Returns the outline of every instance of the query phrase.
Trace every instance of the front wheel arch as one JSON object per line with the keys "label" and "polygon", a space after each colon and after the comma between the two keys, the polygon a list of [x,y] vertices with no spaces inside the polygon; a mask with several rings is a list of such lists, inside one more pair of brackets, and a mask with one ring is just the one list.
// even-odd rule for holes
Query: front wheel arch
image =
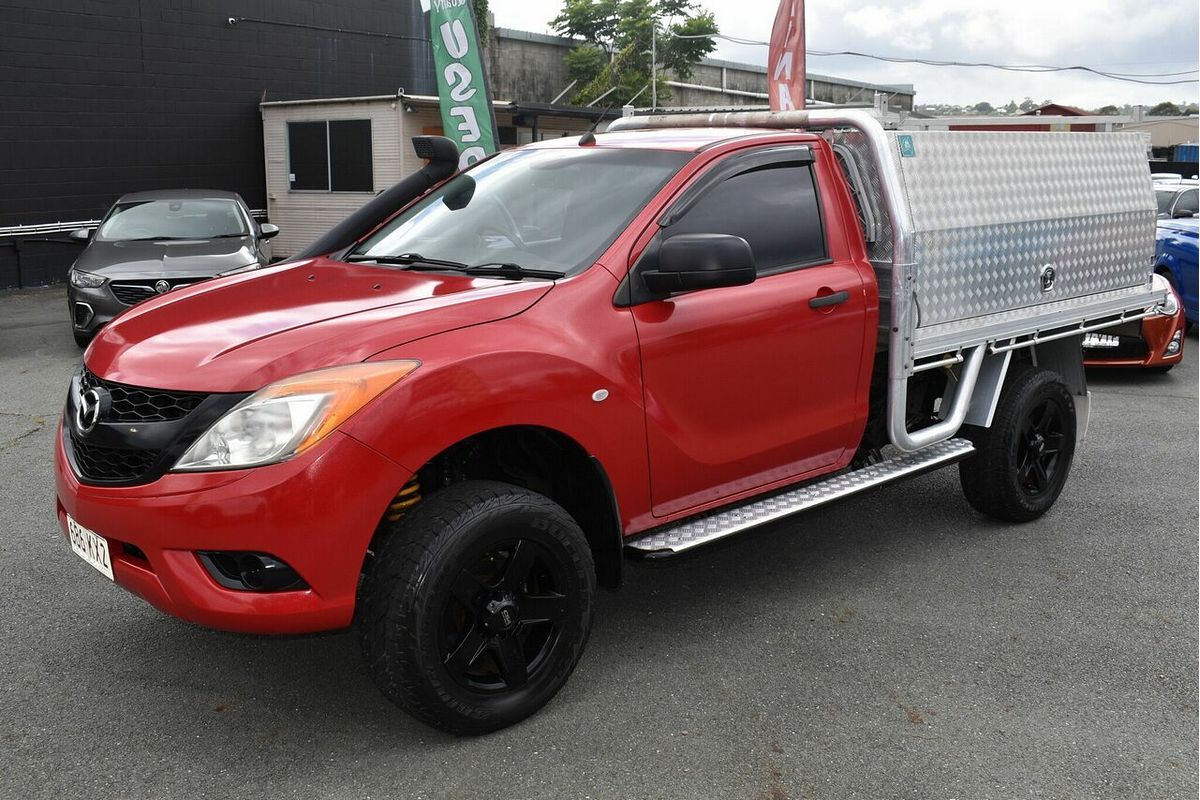
{"label": "front wheel arch", "polygon": [[495,428],[473,434],[447,447],[416,470],[413,481],[398,490],[396,501],[381,520],[364,564],[364,572],[369,570],[372,553],[379,552],[390,529],[388,522],[398,519],[396,511],[411,508],[414,496],[422,503],[441,489],[468,480],[494,480],[518,486],[541,494],[563,507],[583,530],[591,549],[598,585],[614,589],[621,585],[623,566],[623,532],[616,494],[604,465],[574,439],[556,430],[542,426],[520,425]]}
{"label": "front wheel arch", "polygon": [[501,482],[470,480],[445,488],[390,526],[395,533],[384,542],[374,569],[364,580],[361,612],[355,624],[369,675],[385,695],[421,721],[456,735],[479,735],[510,725],[536,712],[557,693],[577,664],[589,636],[594,603],[595,580],[589,547],[582,532],[561,506],[534,492]]}

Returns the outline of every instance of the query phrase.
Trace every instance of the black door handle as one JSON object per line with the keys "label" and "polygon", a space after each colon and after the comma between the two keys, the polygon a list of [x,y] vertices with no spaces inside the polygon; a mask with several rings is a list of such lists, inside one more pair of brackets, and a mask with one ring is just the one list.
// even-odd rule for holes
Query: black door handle
{"label": "black door handle", "polygon": [[814,309],[836,305],[843,303],[849,300],[850,295],[848,291],[845,290],[812,298],[809,302],[810,307]]}

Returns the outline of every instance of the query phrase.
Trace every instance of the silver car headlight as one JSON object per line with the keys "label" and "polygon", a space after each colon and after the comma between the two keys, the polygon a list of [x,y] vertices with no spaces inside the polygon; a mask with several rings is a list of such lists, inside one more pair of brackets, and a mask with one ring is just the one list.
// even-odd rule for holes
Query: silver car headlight
{"label": "silver car headlight", "polygon": [[72,268],[69,274],[69,278],[71,285],[77,288],[98,288],[105,284],[108,279],[96,274],[82,271]]}
{"label": "silver car headlight", "polygon": [[1179,307],[1176,293],[1168,280],[1160,274],[1154,274],[1152,282],[1153,288],[1160,290],[1166,290],[1166,297],[1161,307],[1161,313],[1169,316],[1173,316],[1178,313]]}
{"label": "silver car headlight", "polygon": [[269,385],[240,403],[213,424],[183,455],[173,467],[174,471],[204,471],[262,466],[290,459],[313,446],[362,407],[419,366],[415,359],[357,364],[323,369],[290,377]]}

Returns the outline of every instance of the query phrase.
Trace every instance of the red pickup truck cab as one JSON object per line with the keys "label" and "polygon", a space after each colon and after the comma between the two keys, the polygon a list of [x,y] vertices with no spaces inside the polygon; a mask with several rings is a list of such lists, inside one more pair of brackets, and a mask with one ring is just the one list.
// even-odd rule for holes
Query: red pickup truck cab
{"label": "red pickup truck cab", "polygon": [[[112,580],[165,612],[209,627],[253,633],[301,633],[357,626],[369,671],[384,693],[420,719],[454,733],[480,733],[516,722],[546,703],[569,676],[587,640],[595,587],[618,585],[624,546],[651,531],[877,462],[887,436],[877,422],[884,404],[879,294],[853,198],[828,141],[805,131],[703,129],[619,133],[545,142],[498,155],[442,182],[337,253],[225,277],[157,297],[118,316],[90,345],[69,392],[56,451],[57,515],[75,550]],[[1032,519],[1054,503],[1069,470],[1075,433],[1073,397],[1049,371],[1014,362],[996,417],[1003,445],[987,445],[989,431],[907,471],[970,456],[975,478],[963,472],[968,499],[981,510],[1006,519]],[[946,370],[930,370],[909,394],[910,422],[936,421]]]}

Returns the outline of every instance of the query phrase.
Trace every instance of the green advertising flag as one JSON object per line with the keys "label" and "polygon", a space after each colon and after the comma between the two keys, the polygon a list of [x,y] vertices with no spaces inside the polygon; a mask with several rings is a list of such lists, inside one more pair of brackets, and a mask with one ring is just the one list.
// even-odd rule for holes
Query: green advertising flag
{"label": "green advertising flag", "polygon": [[463,168],[497,151],[496,129],[471,0],[430,0],[430,20],[444,134],[458,144],[460,153],[459,168]]}

